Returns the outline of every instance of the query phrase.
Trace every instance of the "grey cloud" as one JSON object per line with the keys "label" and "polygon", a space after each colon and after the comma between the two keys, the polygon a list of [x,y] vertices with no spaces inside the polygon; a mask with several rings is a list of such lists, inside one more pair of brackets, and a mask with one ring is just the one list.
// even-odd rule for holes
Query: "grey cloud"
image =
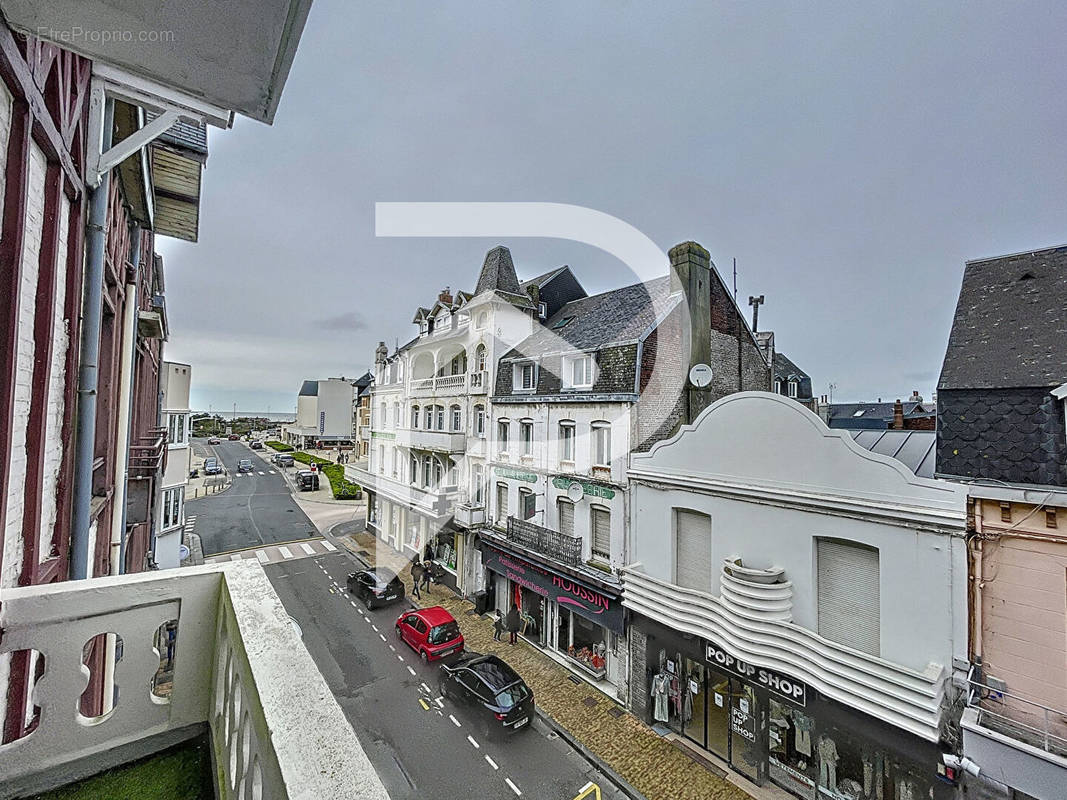
{"label": "grey cloud", "polygon": [[354,311],[350,311],[323,319],[317,324],[326,329],[338,331],[357,331],[367,329],[367,324],[360,314]]}

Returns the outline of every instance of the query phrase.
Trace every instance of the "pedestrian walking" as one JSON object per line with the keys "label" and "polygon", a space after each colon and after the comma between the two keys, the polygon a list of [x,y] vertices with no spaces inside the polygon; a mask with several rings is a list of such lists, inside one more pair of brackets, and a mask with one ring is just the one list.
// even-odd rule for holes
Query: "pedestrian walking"
{"label": "pedestrian walking", "polygon": [[509,645],[515,645],[517,641],[517,636],[520,626],[520,616],[517,604],[513,603],[506,617],[505,623],[505,627],[509,634]]}
{"label": "pedestrian walking", "polygon": [[422,580],[425,570],[421,563],[416,561],[412,564],[411,573],[413,583],[412,596],[421,599],[420,583]]}
{"label": "pedestrian walking", "polygon": [[504,628],[504,622],[502,614],[497,610],[495,613],[493,641],[502,641],[502,635]]}
{"label": "pedestrian walking", "polygon": [[422,566],[422,580],[423,584],[422,588],[429,590],[432,577],[432,562],[426,561]]}

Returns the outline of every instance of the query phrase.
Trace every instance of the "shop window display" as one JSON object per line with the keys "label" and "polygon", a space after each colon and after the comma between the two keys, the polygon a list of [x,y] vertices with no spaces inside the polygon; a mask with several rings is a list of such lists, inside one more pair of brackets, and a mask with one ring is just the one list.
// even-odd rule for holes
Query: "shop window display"
{"label": "shop window display", "polygon": [[569,610],[565,610],[561,608],[558,615],[557,642],[558,649],[599,677],[603,677],[606,672],[606,632],[604,628]]}

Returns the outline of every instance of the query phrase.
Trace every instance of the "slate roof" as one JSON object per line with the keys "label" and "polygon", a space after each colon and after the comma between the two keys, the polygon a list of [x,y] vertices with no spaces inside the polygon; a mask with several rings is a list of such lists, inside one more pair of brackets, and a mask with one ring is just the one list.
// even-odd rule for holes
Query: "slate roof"
{"label": "slate roof", "polygon": [[1016,387],[1055,387],[1067,382],[1067,245],[1042,250],[967,262],[938,387],[942,389],[1011,388]]}
{"label": "slate roof", "polygon": [[486,255],[474,294],[478,295],[486,291],[497,291],[505,294],[520,295],[524,294],[519,283],[510,251],[506,246],[497,246],[490,250]]}
{"label": "slate roof", "polygon": [[[879,402],[877,403],[855,403],[833,404],[829,406],[829,417],[830,421],[841,420],[880,420],[888,423],[893,420],[895,402]],[[936,404],[928,401],[919,402],[911,401],[902,401],[902,406],[905,418],[918,418],[936,415]],[[846,423],[837,427],[849,427]],[[858,416],[855,412],[863,410]]]}
{"label": "slate roof", "polygon": [[[655,320],[654,302],[664,302],[670,293],[670,279],[665,276],[645,283],[639,283],[584,298],[567,303],[530,336],[508,353],[504,357],[533,356],[562,350],[560,339],[576,350],[596,350],[604,347],[637,341]],[[570,321],[560,327],[554,327],[568,317]]]}
{"label": "slate roof", "polygon": [[318,396],[318,380],[304,380],[297,396]]}
{"label": "slate roof", "polygon": [[569,267],[567,265],[563,265],[535,277],[521,281],[520,287],[524,290],[531,285],[542,286]]}
{"label": "slate roof", "polygon": [[877,430],[845,428],[855,442],[869,451],[895,458],[920,477],[934,478],[936,458],[936,431],[918,430]]}

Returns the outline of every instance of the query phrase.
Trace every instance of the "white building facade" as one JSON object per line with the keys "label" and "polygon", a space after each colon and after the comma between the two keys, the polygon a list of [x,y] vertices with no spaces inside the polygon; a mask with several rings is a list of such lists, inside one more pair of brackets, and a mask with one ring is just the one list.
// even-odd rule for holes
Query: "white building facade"
{"label": "white building facade", "polygon": [[181,561],[179,552],[185,519],[185,493],[190,469],[191,457],[190,439],[191,423],[190,398],[191,365],[173,362],[163,362],[162,423],[167,432],[167,459],[162,481],[154,548],[156,564],[161,569],[177,568]]}
{"label": "white building facade", "polygon": [[350,447],[354,440],[353,403],[356,391],[351,382],[341,377],[322,380],[305,380],[297,397],[297,414],[295,422],[284,427],[283,434],[287,443],[298,448],[317,448]]}
{"label": "white building facade", "polygon": [[647,722],[666,726],[698,750],[707,751],[758,784],[771,782],[800,797],[913,800],[954,796],[954,788],[938,778],[943,742],[953,737],[954,679],[967,663],[966,489],[956,484],[918,477],[897,460],[861,449],[847,433],[831,430],[812,412],[781,395],[748,392],[721,399],[673,437],[630,459],[629,563],[623,570],[624,604],[631,615],[630,708]]}

